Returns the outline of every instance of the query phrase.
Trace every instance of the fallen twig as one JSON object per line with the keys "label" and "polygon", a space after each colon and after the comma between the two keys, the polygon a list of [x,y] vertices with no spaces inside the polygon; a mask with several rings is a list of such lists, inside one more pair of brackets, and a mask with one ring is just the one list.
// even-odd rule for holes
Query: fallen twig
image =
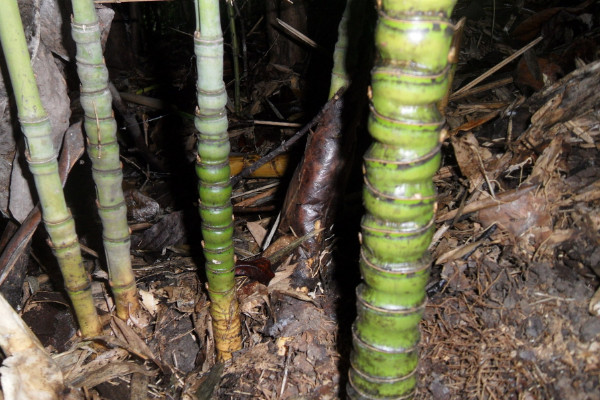
{"label": "fallen twig", "polygon": [[340,97],[342,89],[330,99],[313,119],[300,130],[286,141],[284,142],[278,147],[239,173],[231,178],[231,184],[234,185],[244,178],[248,177],[256,170],[279,155],[289,150],[289,148],[310,130],[314,125],[318,124],[324,114],[333,107]]}
{"label": "fallen twig", "polygon": [[490,76],[521,55],[541,41],[542,37],[541,36],[536,39],[517,51],[513,54],[484,73],[460,89],[453,93],[451,98],[458,98],[460,94],[472,88]]}
{"label": "fallen twig", "polygon": [[[500,204],[512,202],[529,192],[536,189],[538,185],[527,186],[497,194],[495,198],[491,197],[471,203],[466,205],[462,211],[463,215],[469,214],[487,208],[496,206]],[[459,210],[453,210],[437,217],[435,222],[443,222],[454,218],[457,214]]]}
{"label": "fallen twig", "polygon": [[[165,171],[164,165],[150,152],[135,116],[128,112],[127,108],[123,102],[123,97],[114,86],[113,84],[109,82],[109,87],[112,97],[112,104],[126,122],[126,127],[134,141],[135,145],[137,149],[152,168],[161,172]],[[135,95],[135,96],[144,97],[144,96]]]}

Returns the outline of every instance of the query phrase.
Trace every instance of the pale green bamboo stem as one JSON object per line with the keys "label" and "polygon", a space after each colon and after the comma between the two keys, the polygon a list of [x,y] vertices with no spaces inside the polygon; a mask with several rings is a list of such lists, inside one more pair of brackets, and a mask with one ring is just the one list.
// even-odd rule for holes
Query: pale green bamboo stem
{"label": "pale green bamboo stem", "polygon": [[112,99],[108,86],[108,71],[104,63],[100,38],[100,29],[93,0],[72,0],[73,10],[72,35],[77,47],[77,69],[81,83],[81,103],[85,113],[84,125],[88,141],[88,153],[92,161],[94,181],[96,185],[98,210],[103,226],[103,242],[108,266],[111,288],[115,297],[117,316],[125,321],[131,312],[135,312],[138,307],[138,302],[135,278],[131,267],[130,250],[130,234],[126,215],[127,211],[122,188],[122,169],[119,157],[119,147],[116,134],[116,124],[112,109]]}
{"label": "pale green bamboo stem", "polygon": [[32,69],[17,2],[13,0],[3,0],[0,15],[0,39],[7,64],[16,101],[22,129],[26,139],[26,157],[33,175],[41,206],[44,223],[50,237],[50,244],[57,259],[63,275],[66,290],[72,302],[82,334],[87,337],[99,335],[102,330],[93,301],[89,277],[83,266],[73,219],[66,205],[58,172],[57,151],[53,145],[51,127],[47,114],[42,105]]}
{"label": "pale green bamboo stem", "polygon": [[239,309],[235,291],[235,267],[232,237],[233,231],[231,196],[230,170],[228,159],[230,148],[227,130],[228,123],[225,108],[227,97],[223,80],[223,38],[221,29],[218,0],[199,0],[198,9],[200,17],[200,29],[194,34],[194,45],[198,69],[197,102],[195,125],[199,132],[198,154],[196,171],[200,180],[199,189],[199,199],[206,273],[208,281],[208,292],[211,300],[210,311],[212,317],[213,329],[218,359],[225,360],[231,358],[234,351],[241,349],[241,334]]}
{"label": "pale green bamboo stem", "polygon": [[333,61],[334,61],[332,70],[330,86],[329,98],[332,98],[340,88],[347,87],[350,81],[346,65],[346,61],[348,42],[348,22],[350,15],[352,0],[347,0],[343,14],[338,27],[338,38],[334,48]]}

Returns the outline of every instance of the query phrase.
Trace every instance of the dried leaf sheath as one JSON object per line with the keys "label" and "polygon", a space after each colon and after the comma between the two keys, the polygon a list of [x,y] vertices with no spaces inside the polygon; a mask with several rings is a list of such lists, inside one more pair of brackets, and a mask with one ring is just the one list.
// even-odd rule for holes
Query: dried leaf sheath
{"label": "dried leaf sheath", "polygon": [[210,312],[212,317],[215,342],[219,359],[224,360],[231,358],[231,352],[241,349],[241,334],[239,310],[235,290],[235,275],[234,254],[232,238],[233,232],[230,174],[228,159],[230,148],[227,130],[228,124],[225,108],[227,97],[223,80],[223,38],[220,24],[218,0],[198,0],[200,26],[194,36],[194,47],[197,60],[198,77],[197,90],[198,106],[196,112],[195,125],[199,132],[198,153],[196,171],[199,178],[200,215],[202,220],[203,244],[209,296],[211,300]]}
{"label": "dried leaf sheath", "polygon": [[356,143],[356,131],[362,118],[365,104],[366,82],[363,75],[358,73],[360,64],[367,64],[370,57],[363,57],[370,52],[371,46],[361,46],[361,36],[365,32],[364,25],[367,3],[363,0],[348,0],[338,27],[338,37],[333,55],[333,65],[330,88],[330,100],[321,110],[317,118],[318,126],[308,137],[303,157],[290,182],[282,210],[282,217],[280,231],[303,235],[319,227],[326,229],[323,234],[315,236],[302,245],[302,251],[293,275],[293,284],[299,286],[314,287],[319,279],[327,282],[331,277],[331,252],[326,251],[328,238],[333,237],[328,233],[334,224],[341,196],[345,191]]}
{"label": "dried leaf sheath", "polygon": [[357,318],[352,328],[353,344],[348,390],[349,396],[355,399],[400,399],[412,397],[416,383],[415,371],[418,362],[419,323],[426,303],[425,286],[428,278],[429,260],[426,253],[432,237],[436,193],[432,178],[440,163],[440,136],[443,120],[435,105],[447,91],[448,62],[447,57],[453,32],[449,19],[455,0],[402,1],[384,0],[379,3],[379,16],[375,37],[379,60],[372,72],[371,111],[369,119],[369,130],[375,141],[364,156],[365,171],[363,197],[366,209],[362,222],[360,267],[364,281],[357,289]]}

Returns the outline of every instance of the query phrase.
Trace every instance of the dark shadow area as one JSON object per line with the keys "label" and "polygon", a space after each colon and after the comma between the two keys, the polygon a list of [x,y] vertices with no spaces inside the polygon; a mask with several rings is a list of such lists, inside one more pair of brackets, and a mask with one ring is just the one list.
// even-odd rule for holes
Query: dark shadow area
{"label": "dark shadow area", "polygon": [[346,390],[352,341],[351,327],[356,315],[356,297],[355,290],[361,279],[359,269],[360,247],[358,236],[360,229],[360,222],[364,212],[362,201],[363,174],[362,169],[364,153],[372,140],[367,130],[368,102],[365,96],[370,79],[370,74],[374,56],[374,26],[376,15],[374,8],[368,3],[355,2],[348,21],[348,53],[346,57],[346,67],[353,80],[344,94],[345,98],[344,110],[342,112],[342,135],[347,134],[343,141],[343,156],[345,160],[345,170],[342,174],[340,186],[345,189],[338,212],[334,231],[338,240],[334,256],[335,264],[332,276],[333,290],[337,298],[336,310],[338,327],[337,342],[337,350],[340,355],[339,369],[340,375],[339,394],[340,398],[346,398]]}

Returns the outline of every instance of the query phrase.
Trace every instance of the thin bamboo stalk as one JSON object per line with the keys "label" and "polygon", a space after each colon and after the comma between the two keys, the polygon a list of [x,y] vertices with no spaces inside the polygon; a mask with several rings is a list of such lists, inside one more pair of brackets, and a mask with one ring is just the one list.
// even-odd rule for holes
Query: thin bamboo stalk
{"label": "thin bamboo stalk", "polygon": [[89,276],[83,267],[80,249],[72,216],[66,205],[58,170],[57,159],[57,151],[52,142],[50,122],[41,102],[33,71],[16,0],[5,0],[0,15],[0,39],[5,57],[17,106],[22,129],[26,139],[26,157],[35,182],[42,210],[44,223],[50,238],[50,244],[59,264],[65,283],[65,288],[71,300],[82,334],[87,337],[99,335],[102,329],[93,301]]}
{"label": "thin bamboo stalk", "polygon": [[346,62],[348,42],[348,22],[350,15],[352,0],[347,0],[343,14],[338,27],[338,38],[335,45],[333,56],[333,65],[330,86],[329,98],[331,98],[343,87],[347,87],[350,81],[346,66]]}
{"label": "thin bamboo stalk", "polygon": [[239,46],[239,42],[236,25],[235,14],[233,3],[234,0],[227,0],[227,11],[230,25],[231,41],[233,62],[234,82],[234,109],[236,113],[241,113],[240,85],[241,81],[239,64],[240,53]]}
{"label": "thin bamboo stalk", "polygon": [[115,298],[117,316],[125,320],[139,308],[135,279],[131,265],[130,250],[130,234],[126,215],[127,211],[122,188],[122,168],[119,158],[119,147],[116,134],[117,127],[112,108],[112,99],[108,86],[108,71],[104,63],[100,37],[100,28],[93,0],[72,0],[73,11],[72,28],[72,35],[77,47],[77,69],[81,83],[80,99],[85,114],[84,125],[88,143],[88,153],[92,161],[93,175],[96,186],[98,211],[103,225],[103,242],[108,266],[110,287]]}

